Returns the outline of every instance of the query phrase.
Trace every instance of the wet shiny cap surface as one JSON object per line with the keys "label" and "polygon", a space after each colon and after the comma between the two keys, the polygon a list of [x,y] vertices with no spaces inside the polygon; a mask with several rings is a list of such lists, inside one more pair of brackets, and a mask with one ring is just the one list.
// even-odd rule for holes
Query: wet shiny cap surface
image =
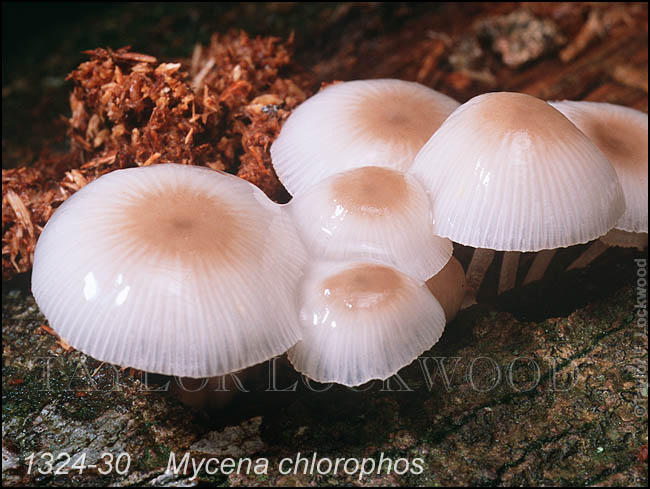
{"label": "wet shiny cap surface", "polygon": [[423,283],[384,265],[371,262],[327,262],[315,264],[308,272],[301,288],[300,316],[303,328],[303,339],[287,352],[289,359],[296,369],[318,382],[335,382],[350,386],[359,385],[373,379],[385,379],[410,363],[438,340],[444,328],[445,316],[441,306]]}
{"label": "wet shiny cap surface", "polygon": [[158,373],[191,377],[213,376],[235,371],[282,353],[300,338],[296,310],[297,287],[306,261],[306,252],[287,216],[254,185],[235,177],[199,167],[165,164],[112,172],[95,180],[72,196],[55,212],[43,231],[36,248],[31,286],[37,303],[55,331],[76,348],[102,361]]}
{"label": "wet shiny cap surface", "polygon": [[448,261],[452,253],[452,244],[450,240],[434,235],[430,201],[424,189],[413,177],[389,168],[370,166],[350,170],[330,176],[293,199],[288,207],[301,237],[316,260],[349,260],[366,258],[380,261],[421,280],[425,280],[437,273]]}
{"label": "wet shiny cap surface", "polygon": [[404,172],[410,167],[417,152],[448,116],[459,104],[448,96],[417,83],[391,79],[374,79],[335,83],[323,89],[295,109],[284,125],[278,137],[271,147],[271,155],[274,168],[281,182],[294,197],[299,195],[317,183],[334,174],[365,166],[380,166]]}
{"label": "wet shiny cap surface", "polygon": [[614,169],[603,153],[572,122],[546,102],[525,94],[503,92],[478,95],[453,112],[417,155],[410,171],[428,190],[433,206],[434,233],[468,246],[507,251],[534,251],[570,246],[596,239],[613,227],[624,212],[625,202],[622,189]]}

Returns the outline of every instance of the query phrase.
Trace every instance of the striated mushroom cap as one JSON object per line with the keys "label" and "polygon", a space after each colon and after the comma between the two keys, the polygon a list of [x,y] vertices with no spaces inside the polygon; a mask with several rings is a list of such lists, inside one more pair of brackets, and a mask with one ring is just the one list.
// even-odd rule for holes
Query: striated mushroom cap
{"label": "striated mushroom cap", "polygon": [[336,174],[327,178],[292,200],[288,207],[295,220],[297,229],[308,249],[317,260],[343,260],[367,258],[381,261],[423,281],[436,274],[448,261],[453,251],[451,241],[434,235],[431,220],[430,202],[424,189],[414,178],[397,171],[381,167],[363,167]]}
{"label": "striated mushroom cap", "polygon": [[272,162],[279,179],[292,195],[298,195],[316,183],[333,174],[363,166],[381,166],[403,171],[410,167],[417,152],[446,118],[460,104],[449,97],[417,83],[391,79],[359,80],[339,83],[328,86],[296,108],[285,123],[278,137],[271,147]]}
{"label": "striated mushroom cap", "polygon": [[626,210],[616,224],[615,229],[635,233],[648,233],[648,115],[640,111],[614,104],[583,101],[561,101],[549,103],[561,112],[579,128],[602,151],[612,164],[617,174],[625,196]]}
{"label": "striated mushroom cap", "polygon": [[99,360],[151,372],[189,377],[209,377],[239,370],[284,352],[301,337],[296,310],[297,287],[306,259],[304,248],[287,218],[257,187],[239,178],[195,166],[162,164],[146,167],[114,171],[94,181],[70,197],[51,217],[36,246],[31,288],[38,304],[55,331],[74,347]]}
{"label": "striated mushroom cap", "polygon": [[623,193],[614,169],[602,152],[573,124],[558,111],[545,102],[525,94],[501,92],[477,96],[461,106],[448,118],[417,155],[411,171],[426,187],[433,202],[434,232],[468,246],[506,251],[536,251],[585,243],[601,236],[614,226],[625,210]]}
{"label": "striated mushroom cap", "polygon": [[301,321],[303,325],[303,339],[288,351],[288,359],[298,371],[319,382],[335,382],[349,386],[360,385],[372,379],[386,379],[411,362],[436,343],[444,330],[445,316],[441,306],[423,283],[415,280],[390,267],[371,262],[350,262],[336,263],[329,262],[316,264],[307,275],[301,290]]}

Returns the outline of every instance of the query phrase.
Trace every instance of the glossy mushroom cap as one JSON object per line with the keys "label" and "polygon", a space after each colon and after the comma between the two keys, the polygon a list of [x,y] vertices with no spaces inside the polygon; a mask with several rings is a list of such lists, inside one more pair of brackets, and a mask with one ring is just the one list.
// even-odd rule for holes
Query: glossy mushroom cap
{"label": "glossy mushroom cap", "polygon": [[411,171],[426,187],[433,202],[434,232],[468,246],[507,251],[536,251],[588,242],[601,236],[614,226],[625,209],[624,197],[615,171],[605,156],[580,130],[558,111],[545,102],[529,95],[503,92],[479,95],[460,107],[448,118],[417,155]]}
{"label": "glossy mushroom cap", "polygon": [[280,180],[290,193],[295,196],[332,174],[363,166],[381,166],[403,171],[409,168],[417,152],[446,118],[460,104],[449,97],[417,83],[391,79],[359,80],[330,85],[300,105],[286,121],[277,139],[271,147],[273,165]]}
{"label": "glossy mushroom cap", "polygon": [[101,361],[157,373],[190,377],[209,377],[239,370],[284,352],[299,339],[300,331],[296,310],[296,293],[307,254],[286,216],[259,189],[239,178],[199,167],[164,164],[116,171],[99,178],[73,195],[55,212],[43,231],[36,247],[31,288],[38,304],[55,331],[76,348]]}
{"label": "glossy mushroom cap", "polygon": [[616,171],[625,196],[626,210],[614,227],[618,230],[636,233],[648,233],[648,115],[637,110],[613,104],[583,101],[562,101],[549,103],[561,112],[579,128],[607,157]]}
{"label": "glossy mushroom cap", "polygon": [[372,379],[386,379],[408,364],[437,342],[445,326],[445,317],[442,308],[424,284],[386,266],[370,262],[355,262],[333,263],[316,264],[308,274],[302,287],[301,316],[304,338],[288,351],[289,360],[298,371],[319,382],[335,382],[349,386],[360,385]]}
{"label": "glossy mushroom cap", "polygon": [[447,263],[453,251],[451,240],[433,235],[429,198],[421,185],[412,177],[391,169],[380,167],[364,167],[332,175],[292,200],[288,207],[295,220],[296,226],[308,249],[317,260],[342,260],[370,258],[395,267],[408,274],[423,281],[435,274]]}

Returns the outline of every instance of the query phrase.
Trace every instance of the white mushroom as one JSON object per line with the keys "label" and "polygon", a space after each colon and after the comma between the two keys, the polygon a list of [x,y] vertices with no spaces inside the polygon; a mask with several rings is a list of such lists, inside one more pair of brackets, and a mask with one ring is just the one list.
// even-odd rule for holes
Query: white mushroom
{"label": "white mushroom", "polygon": [[327,178],[296,197],[289,203],[288,208],[295,220],[298,232],[304,240],[307,248],[317,260],[344,260],[370,258],[395,267],[401,271],[423,281],[433,276],[445,266],[453,252],[451,240],[433,235],[430,202],[424,189],[413,177],[391,169],[371,166],[345,171]]}
{"label": "white mushroom", "polygon": [[499,290],[503,292],[514,285],[519,252],[544,250],[584,243],[599,237],[613,227],[625,210],[623,193],[614,169],[599,149],[561,113],[546,103],[529,95],[503,92],[483,94],[472,99],[453,112],[417,155],[411,171],[426,186],[433,203],[434,233],[460,243],[477,248],[467,273],[469,302],[473,299],[496,250],[506,252],[500,278]]}
{"label": "white mushroom", "polygon": [[449,97],[417,83],[391,79],[359,80],[330,85],[300,105],[286,121],[277,139],[270,148],[274,168],[280,180],[292,195],[296,196],[330,175],[362,166],[380,166],[402,171],[409,169],[417,152],[446,118],[460,104]]}
{"label": "white mushroom", "polygon": [[386,266],[370,262],[317,263],[308,274],[302,287],[301,300],[301,319],[303,326],[303,339],[288,351],[289,360],[298,371],[319,382],[335,382],[349,386],[360,385],[372,379],[386,379],[411,362],[437,342],[445,327],[445,315],[441,306],[424,284]]}
{"label": "white mushroom", "polygon": [[116,171],[99,178],[74,194],[55,212],[43,231],[36,247],[31,288],[38,304],[55,331],[72,346],[101,361],[157,373],[195,378],[216,376],[242,369],[287,351],[301,337],[296,308],[297,288],[307,256],[287,217],[258,188],[240,178],[193,166],[164,164]]}
{"label": "white mushroom", "polygon": [[594,142],[607,157],[616,171],[625,196],[626,210],[613,229],[596,241],[579,257],[570,265],[569,269],[583,267],[594,259],[610,246],[635,247],[641,249],[647,246],[648,238],[648,115],[640,111],[614,104],[583,101],[563,101],[550,103],[560,111]]}

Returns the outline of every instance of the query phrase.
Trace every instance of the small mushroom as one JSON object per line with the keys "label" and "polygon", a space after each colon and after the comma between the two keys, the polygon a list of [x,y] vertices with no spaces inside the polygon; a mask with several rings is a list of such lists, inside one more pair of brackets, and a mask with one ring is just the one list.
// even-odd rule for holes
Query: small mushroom
{"label": "small mushroom", "polygon": [[424,284],[392,268],[372,262],[317,263],[308,273],[301,290],[301,321],[303,325],[303,339],[288,351],[288,359],[298,371],[319,382],[334,382],[350,386],[361,385],[373,379],[386,379],[411,362],[437,342],[445,327],[445,315],[441,306]]}
{"label": "small mushroom", "polygon": [[648,238],[648,115],[640,111],[614,104],[582,101],[549,102],[570,120],[586,135],[590,138],[607,157],[616,171],[625,196],[626,210],[613,229],[596,241],[579,257],[567,269],[584,267],[610,246],[633,247],[641,249],[647,246]]}
{"label": "small mushroom", "polygon": [[296,224],[296,228],[316,260],[344,260],[368,258],[386,263],[413,277],[423,281],[433,276],[445,266],[453,252],[451,240],[433,235],[430,203],[424,188],[411,176],[388,168],[371,166],[345,171],[329,177],[292,199],[288,206]]}
{"label": "small mushroom", "polygon": [[292,195],[296,196],[330,175],[362,166],[381,166],[403,171],[409,168],[417,152],[446,118],[459,104],[449,97],[417,83],[391,79],[361,80],[333,84],[325,88],[295,109],[284,125],[277,139],[270,148],[274,168],[280,180]]}
{"label": "small mushroom", "polygon": [[467,273],[468,303],[472,302],[496,250],[506,251],[499,281],[499,292],[512,288],[515,282],[519,253],[558,248],[591,241],[611,229],[622,215],[625,208],[623,193],[614,169],[599,149],[574,125],[558,111],[545,102],[529,95],[503,92],[483,94],[472,99],[455,110],[419,152],[410,171],[426,186],[433,203],[434,233],[476,249]]}
{"label": "small mushroom", "polygon": [[112,172],[87,185],[62,204],[44,228],[35,251],[32,284],[33,295],[54,330],[72,346],[101,361],[155,373],[195,378],[218,376],[243,369],[284,352],[299,340],[300,328],[296,311],[297,288],[306,259],[306,252],[285,214],[253,185],[237,177],[194,166],[161,164]]}

